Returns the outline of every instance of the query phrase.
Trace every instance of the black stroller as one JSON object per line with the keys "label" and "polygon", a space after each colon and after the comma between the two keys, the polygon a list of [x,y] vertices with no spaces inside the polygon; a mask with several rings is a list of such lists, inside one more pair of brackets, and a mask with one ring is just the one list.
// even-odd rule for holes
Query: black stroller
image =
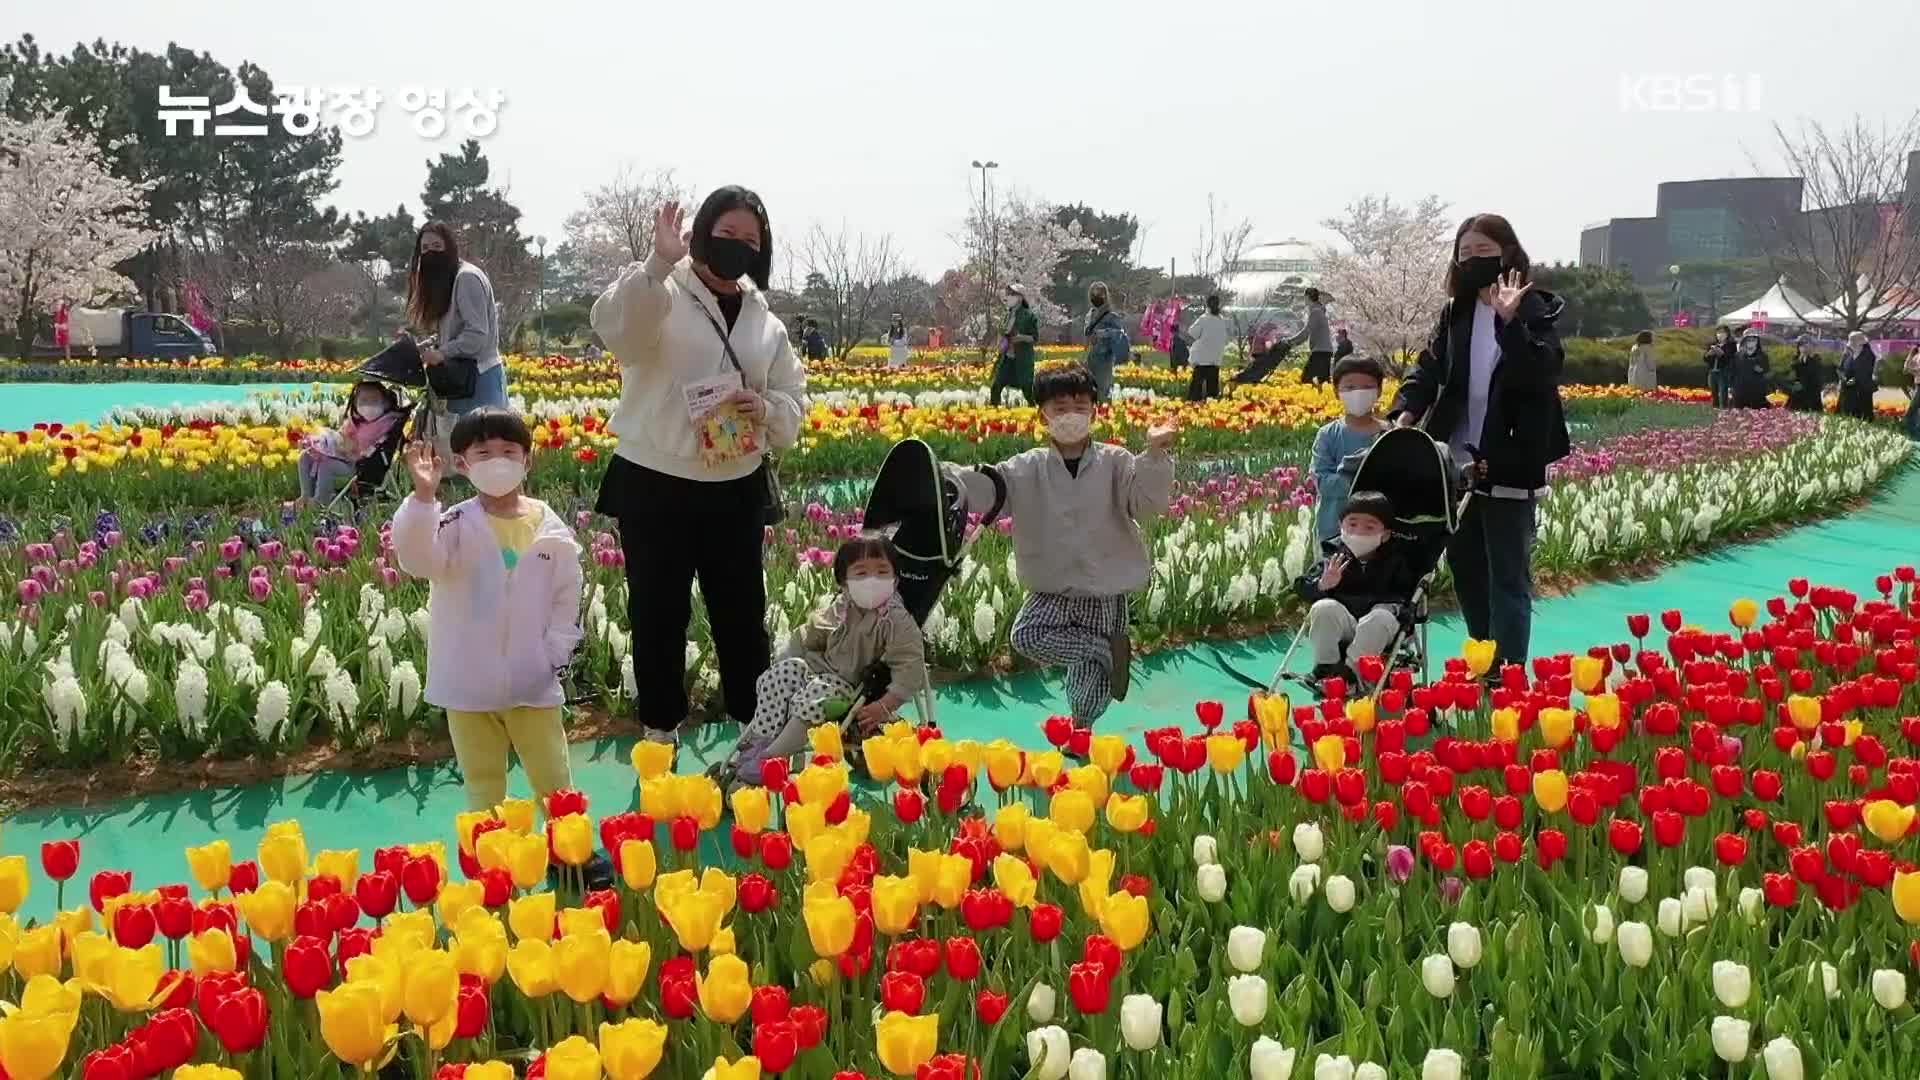
{"label": "black stroller", "polygon": [[[1462,478],[1445,445],[1437,443],[1419,428],[1393,428],[1381,435],[1365,453],[1352,484],[1353,491],[1376,491],[1388,497],[1396,516],[1391,529],[1395,542],[1405,546],[1420,578],[1410,600],[1399,609],[1399,627],[1382,656],[1386,668],[1378,685],[1366,688],[1373,693],[1401,668],[1417,671],[1424,682],[1429,666],[1428,629],[1430,620],[1429,597],[1441,561],[1471,494],[1461,495]],[[1284,680],[1318,691],[1309,673],[1292,670],[1291,663],[1308,631],[1304,619],[1271,679],[1262,684],[1241,673],[1216,655],[1224,669],[1250,685],[1277,692]]]}
{"label": "black stroller", "polygon": [[[400,479],[393,467],[408,439],[408,433],[413,424],[415,405],[396,389],[377,379],[368,379],[362,381],[376,383],[389,393],[400,419],[384,436],[379,446],[355,462],[354,473],[328,503],[328,510],[336,509],[343,500],[357,505],[382,493],[398,497],[396,485]],[[350,391],[346,408],[351,411],[353,396]]]}

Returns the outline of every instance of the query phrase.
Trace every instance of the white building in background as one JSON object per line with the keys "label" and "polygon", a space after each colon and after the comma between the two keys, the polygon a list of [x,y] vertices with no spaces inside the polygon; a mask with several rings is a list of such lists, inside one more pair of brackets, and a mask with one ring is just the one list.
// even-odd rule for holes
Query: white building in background
{"label": "white building in background", "polygon": [[1291,238],[1260,244],[1245,251],[1222,278],[1220,284],[1223,291],[1231,294],[1223,298],[1228,306],[1239,308],[1255,308],[1294,300],[1301,289],[1318,284],[1320,267],[1314,247],[1303,240]]}

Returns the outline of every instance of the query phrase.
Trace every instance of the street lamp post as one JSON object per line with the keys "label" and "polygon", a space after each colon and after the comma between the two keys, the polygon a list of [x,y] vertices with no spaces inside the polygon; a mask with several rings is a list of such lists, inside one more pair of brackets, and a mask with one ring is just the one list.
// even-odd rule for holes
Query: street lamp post
{"label": "street lamp post", "polygon": [[1681,267],[1677,264],[1671,264],[1668,268],[1671,279],[1671,306],[1669,326],[1677,326],[1681,302]]}
{"label": "street lamp post", "polygon": [[539,348],[543,358],[546,354],[546,341],[544,327],[545,302],[544,297],[545,273],[545,248],[548,240],[543,234],[535,237],[539,255],[539,271],[538,302],[540,310],[537,319],[539,338]]}
{"label": "street lamp post", "polygon": [[971,167],[981,172],[981,215],[980,219],[981,239],[987,250],[987,274],[983,289],[983,331],[981,342],[983,354],[990,334],[990,328],[993,321],[993,305],[996,298],[993,286],[997,283],[997,223],[991,220],[989,206],[989,171],[1000,167],[998,162],[990,160],[983,162],[975,158],[971,163]]}

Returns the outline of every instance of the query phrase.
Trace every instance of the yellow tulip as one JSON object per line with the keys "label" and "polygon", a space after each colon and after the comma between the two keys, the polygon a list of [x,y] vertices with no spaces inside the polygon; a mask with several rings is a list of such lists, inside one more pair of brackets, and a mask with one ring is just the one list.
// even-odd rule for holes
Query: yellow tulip
{"label": "yellow tulip", "polygon": [[373,986],[378,992],[384,1023],[392,1024],[401,1016],[405,1003],[405,968],[401,960],[394,953],[374,953],[355,957],[348,961],[346,972],[346,982]]}
{"label": "yellow tulip", "polygon": [[1207,737],[1206,746],[1209,764],[1218,773],[1225,774],[1233,772],[1240,768],[1246,757],[1246,747],[1239,737],[1231,734],[1215,734]]}
{"label": "yellow tulip", "polygon": [[1317,767],[1326,772],[1335,772],[1344,767],[1346,760],[1346,749],[1344,739],[1339,736],[1329,734],[1322,736],[1315,740],[1312,746],[1312,754]]}
{"label": "yellow tulip", "polygon": [[697,994],[702,1011],[709,1019],[722,1024],[732,1024],[745,1014],[751,1004],[753,991],[748,965],[735,955],[720,955],[711,959],[706,973],[698,978],[696,986]]}
{"label": "yellow tulip", "polygon": [[1107,798],[1106,815],[1109,825],[1121,833],[1133,833],[1139,831],[1150,818],[1150,803],[1144,795],[1126,796],[1112,794]]}
{"label": "yellow tulip", "polygon": [[490,985],[498,980],[506,968],[509,945],[506,930],[496,917],[482,909],[475,908],[463,912],[457,925],[452,950],[456,966],[461,973],[477,976]]}
{"label": "yellow tulip", "polygon": [[723,897],[698,889],[683,891],[670,897],[662,896],[656,888],[656,901],[669,924],[673,929],[682,948],[690,952],[697,952],[707,949],[727,911]]}
{"label": "yellow tulip", "polygon": [[1030,813],[1025,803],[1015,802],[1001,807],[996,813],[993,823],[995,840],[1003,850],[1018,851],[1024,847]]}
{"label": "yellow tulip", "polygon": [[495,1061],[491,1062],[469,1064],[463,1074],[464,1080],[517,1080],[513,1066],[504,1062]]}
{"label": "yellow tulip", "polygon": [[1256,692],[1252,698],[1255,718],[1268,749],[1276,749],[1290,742],[1289,731],[1291,720],[1290,699],[1284,694]]}
{"label": "yellow tulip", "polygon": [[556,896],[550,892],[540,892],[516,899],[510,902],[508,909],[508,924],[516,940],[536,940],[544,942],[551,940],[556,924]]}
{"label": "yellow tulip", "polygon": [[566,865],[576,867],[584,865],[594,854],[594,838],[592,826],[584,814],[575,813],[565,815],[550,822],[552,833],[551,841],[552,851]]}
{"label": "yellow tulip", "polygon": [[387,1044],[387,1024],[383,1018],[380,989],[370,984],[349,982],[336,989],[319,991],[315,996],[323,1040],[336,1057],[357,1069],[369,1070],[379,1064]]}
{"label": "yellow tulip", "polygon": [[749,786],[736,789],[729,800],[733,813],[735,826],[748,835],[757,835],[767,827],[770,819],[771,806],[769,794],[764,787]]}
{"label": "yellow tulip", "polygon": [[994,882],[1016,907],[1024,909],[1033,907],[1037,893],[1037,882],[1029,865],[1024,859],[1008,854],[1001,854],[994,859],[993,866]]}
{"label": "yellow tulip", "polygon": [[915,736],[910,734],[895,738],[888,752],[894,770],[891,779],[906,787],[918,786],[928,768],[923,753],[924,747]]}
{"label": "yellow tulip", "polygon": [[1098,920],[1103,933],[1110,938],[1124,951],[1131,951],[1143,942],[1150,928],[1150,923],[1147,899],[1125,892],[1111,894],[1099,909]]}
{"label": "yellow tulip", "polygon": [[603,1066],[611,1080],[645,1080],[661,1063],[669,1029],[655,1021],[635,1018],[617,1024],[603,1023],[599,1030],[599,1046]]}
{"label": "yellow tulip", "polygon": [[882,875],[873,879],[872,886],[872,908],[875,928],[883,933],[896,936],[907,932],[914,924],[921,903],[919,887],[911,878]]}
{"label": "yellow tulip", "polygon": [[258,851],[258,861],[260,868],[267,879],[291,886],[299,884],[305,877],[308,864],[306,842],[296,827],[275,832],[280,826],[271,827],[268,835],[262,839]]}
{"label": "yellow tulip", "polygon": [[1789,695],[1787,702],[1789,715],[1794,727],[1803,732],[1811,732],[1819,726],[1822,716],[1821,698],[1797,694]]}
{"label": "yellow tulip", "polygon": [[1064,757],[1058,750],[1050,750],[1028,755],[1028,772],[1031,783],[1036,787],[1049,788],[1056,782],[1064,767]]}
{"label": "yellow tulip", "polygon": [[826,828],[825,814],[827,807],[821,804],[799,803],[787,803],[785,810],[785,817],[788,833],[794,844],[804,850],[805,845]]}
{"label": "yellow tulip", "polygon": [[553,949],[547,941],[525,939],[517,943],[507,955],[507,970],[517,988],[528,998],[545,997],[559,988],[558,976],[553,957]]}
{"label": "yellow tulip", "polygon": [[496,819],[492,811],[468,811],[457,814],[455,819],[456,833],[460,850],[469,857],[477,857],[477,852],[474,834],[479,825]]}
{"label": "yellow tulip", "polygon": [[1068,788],[1057,792],[1050,801],[1049,817],[1060,829],[1083,833],[1092,827],[1096,814],[1094,804],[1086,793]]}
{"label": "yellow tulip", "polygon": [[730,1063],[725,1057],[717,1057],[702,1080],[760,1080],[762,1073],[762,1067],[758,1057],[746,1056]]}
{"label": "yellow tulip", "polygon": [[435,945],[438,930],[432,914],[427,911],[412,911],[389,916],[383,925],[379,936],[374,943],[374,953],[402,960]]}
{"label": "yellow tulip", "polygon": [[1558,813],[1565,808],[1568,800],[1569,788],[1568,778],[1563,771],[1556,769],[1535,772],[1532,782],[1533,795],[1536,803],[1543,812],[1550,814]]}
{"label": "yellow tulip", "polygon": [[932,738],[920,744],[920,761],[925,772],[934,773],[941,773],[956,759],[954,745],[943,738]]}
{"label": "yellow tulip", "polygon": [[603,924],[590,932],[576,933],[562,938],[551,949],[552,962],[562,991],[576,1003],[585,1004],[598,999],[607,984],[611,963],[612,941]]}
{"label": "yellow tulip", "polygon": [[1085,878],[1091,862],[1091,852],[1084,834],[1068,831],[1061,831],[1055,835],[1045,852],[1046,867],[1065,884],[1076,885]]}
{"label": "yellow tulip", "polygon": [[217,839],[203,846],[186,848],[186,856],[191,873],[202,889],[210,893],[226,888],[231,875],[231,846],[226,839]]}
{"label": "yellow tulip", "polygon": [[520,835],[505,829],[496,829],[480,835],[474,840],[474,855],[484,870],[507,870],[511,874],[513,845]]}
{"label": "yellow tulip", "polygon": [[734,878],[718,868],[710,866],[703,870],[698,885],[700,891],[716,898],[720,905],[721,913],[723,917],[734,909],[737,897],[737,883]]}
{"label": "yellow tulip", "polygon": [[736,940],[733,929],[729,924],[717,929],[710,943],[708,951],[712,956],[727,955],[733,955],[737,953]]}
{"label": "yellow tulip", "polygon": [[358,849],[321,851],[315,858],[314,874],[322,876],[330,876],[338,880],[344,890],[352,892],[359,875],[360,853]]}
{"label": "yellow tulip", "polygon": [[1920,923],[1920,873],[1906,873],[1896,872],[1891,892],[1893,902],[1896,912],[1903,921],[1911,924]]}
{"label": "yellow tulip", "polygon": [[959,905],[972,882],[972,863],[969,857],[947,853],[939,859],[934,872],[934,887],[932,901],[944,909],[951,910]]}
{"label": "yellow tulip", "polygon": [[1843,746],[1852,747],[1864,729],[1863,723],[1857,719],[1845,721],[1842,725],[1843,735]]}
{"label": "yellow tulip", "polygon": [[849,807],[845,820],[836,828],[854,844],[856,848],[868,841],[870,837],[872,818],[868,812],[857,806]]}
{"label": "yellow tulip", "polygon": [[1574,689],[1583,694],[1590,694],[1600,685],[1605,673],[1605,661],[1591,656],[1578,656],[1571,660],[1571,676]]}
{"label": "yellow tulip", "polygon": [[1470,639],[1465,642],[1462,655],[1466,662],[1470,674],[1477,678],[1483,675],[1490,669],[1497,654],[1497,642]]}
{"label": "yellow tulip", "polygon": [[845,835],[834,829],[827,829],[811,838],[803,848],[804,859],[810,882],[838,882],[853,858],[857,847]]}
{"label": "yellow tulip", "polygon": [[26,857],[19,855],[0,857],[0,913],[11,915],[18,911],[30,892],[30,878]]}
{"label": "yellow tulip", "polygon": [[1086,794],[1096,808],[1103,804],[1111,788],[1108,774],[1096,766],[1089,764],[1067,770],[1065,774],[1068,788]]}
{"label": "yellow tulip", "polygon": [[1128,750],[1128,745],[1124,737],[1118,735],[1104,734],[1093,736],[1090,741],[1089,756],[1092,763],[1110,777],[1119,773],[1125,766]]}
{"label": "yellow tulip", "polygon": [[278,880],[263,881],[253,892],[237,894],[234,898],[235,906],[244,918],[251,933],[269,942],[282,942],[292,934],[296,898],[292,888]]}
{"label": "yellow tulip", "polygon": [[682,815],[693,817],[701,830],[709,830],[717,825],[723,813],[724,801],[720,789],[712,779],[703,775],[680,777],[680,799]]}
{"label": "yellow tulip", "polygon": [[64,941],[70,942],[79,935],[94,930],[94,910],[83,903],[81,906],[56,913],[53,922],[60,931]]}
{"label": "yellow tulip", "polygon": [[803,902],[803,917],[812,947],[818,956],[829,959],[836,958],[850,947],[855,933],[855,915],[852,903],[846,897],[836,896],[830,899],[808,895]]}
{"label": "yellow tulip", "polygon": [[1729,614],[1730,620],[1735,627],[1743,630],[1751,628],[1757,620],[1760,606],[1753,600],[1749,598],[1739,598],[1732,603]]}
{"label": "yellow tulip", "polygon": [[190,1064],[178,1068],[172,1075],[172,1080],[244,1080],[243,1074],[236,1070],[215,1064]]}
{"label": "yellow tulip", "polygon": [[1591,728],[1615,728],[1621,724],[1621,710],[1619,698],[1612,693],[1587,696],[1586,710]]}
{"label": "yellow tulip", "polygon": [[644,987],[651,960],[651,946],[646,942],[635,942],[622,939],[613,942],[609,958],[608,976],[604,996],[618,1005],[624,1005],[638,996]]}
{"label": "yellow tulip", "polygon": [[876,1049],[881,1063],[896,1076],[912,1076],[920,1066],[931,1060],[937,1048],[939,1018],[938,1014],[915,1016],[895,1010],[884,1015],[875,1026]]}
{"label": "yellow tulip", "polygon": [[58,927],[50,925],[21,932],[14,950],[13,965],[17,973],[29,978],[42,975],[55,976],[60,974],[64,960],[62,933]]}
{"label": "yellow tulip", "polygon": [[443,885],[436,902],[439,920],[442,925],[450,927],[457,925],[461,917],[468,910],[483,906],[485,897],[485,886],[479,881],[449,882]]}
{"label": "yellow tulip", "polygon": [[557,918],[559,937],[563,938],[580,934],[590,934],[596,932],[607,932],[603,913],[598,908],[569,908],[559,912]]}
{"label": "yellow tulip", "polygon": [[672,770],[676,748],[673,744],[643,740],[634,745],[631,755],[632,763],[641,783],[652,781],[669,774]]}
{"label": "yellow tulip", "polygon": [[999,739],[987,745],[984,752],[984,763],[991,784],[997,789],[1003,790],[1018,784],[1025,769],[1025,753],[1005,739]]}
{"label": "yellow tulip", "polygon": [[840,763],[831,766],[811,765],[800,772],[793,780],[800,793],[802,802],[825,806],[833,802],[838,795],[848,790],[848,777],[846,767]]}
{"label": "yellow tulip", "polygon": [[1558,749],[1563,748],[1572,738],[1574,730],[1576,713],[1568,709],[1549,707],[1540,710],[1537,718],[1539,730],[1546,745],[1551,748]]}
{"label": "yellow tulip", "polygon": [[404,970],[403,1011],[416,1028],[426,1028],[438,1023],[454,1013],[458,1000],[460,974],[453,957],[442,950],[424,950],[411,957]]}
{"label": "yellow tulip", "polygon": [[620,849],[620,864],[623,880],[628,888],[638,891],[645,890],[653,885],[657,872],[657,857],[651,841],[630,839],[622,842]]}
{"label": "yellow tulip", "polygon": [[[238,965],[234,942],[225,930],[215,927],[194,935],[189,939],[188,946],[190,964],[196,978],[212,973],[234,971]],[[20,953],[26,952],[26,944],[23,937]],[[16,968],[21,964],[16,956]]]}
{"label": "yellow tulip", "polygon": [[526,834],[534,831],[536,808],[534,803],[527,799],[508,799],[496,806],[495,812],[506,825],[506,831],[518,834]]}
{"label": "yellow tulip", "polygon": [[1519,714],[1517,709],[1510,707],[1494,709],[1491,715],[1491,734],[1494,739],[1501,742],[1513,743],[1518,741],[1519,729]]}
{"label": "yellow tulip", "polygon": [[12,1080],[46,1080],[58,1071],[67,1055],[72,1032],[77,1022],[77,1013],[28,1011],[23,1009],[0,1018],[0,1066]]}
{"label": "yellow tulip", "polygon": [[1868,802],[1862,809],[1862,819],[1874,836],[1886,844],[1895,844],[1907,835],[1915,817],[1915,809],[1886,799],[1879,799]]}
{"label": "yellow tulip", "polygon": [[1091,851],[1088,859],[1087,868],[1077,885],[1083,910],[1097,922],[1099,910],[1111,892],[1111,881],[1115,865],[1115,855],[1109,848]]}
{"label": "yellow tulip", "polygon": [[814,754],[830,756],[837,761],[845,756],[841,730],[838,725],[829,723],[813,726],[809,732],[809,738]]}
{"label": "yellow tulip", "polygon": [[861,744],[867,768],[870,778],[879,783],[886,783],[894,780],[896,767],[895,754],[896,741],[893,737],[883,734],[866,738]]}
{"label": "yellow tulip", "polygon": [[12,966],[15,950],[19,942],[21,932],[17,923],[11,915],[0,914],[0,972]]}

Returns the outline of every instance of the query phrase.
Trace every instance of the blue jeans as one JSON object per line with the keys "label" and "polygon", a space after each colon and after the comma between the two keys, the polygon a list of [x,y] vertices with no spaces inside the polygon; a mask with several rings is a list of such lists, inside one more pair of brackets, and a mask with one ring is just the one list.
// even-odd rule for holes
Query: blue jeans
{"label": "blue jeans", "polygon": [[1529,654],[1533,581],[1531,574],[1531,552],[1536,536],[1536,502],[1531,499],[1502,499],[1476,493],[1448,547],[1448,560],[1469,636],[1479,640],[1493,640],[1497,643],[1496,665],[1526,663]]}
{"label": "blue jeans", "polygon": [[448,413],[457,416],[481,407],[507,407],[506,369],[504,362],[477,374],[473,397],[449,400],[445,403]]}
{"label": "blue jeans", "polygon": [[1709,381],[1712,406],[1717,407],[1726,407],[1728,403],[1729,391],[1729,382],[1726,372],[1717,370],[1709,373]]}

